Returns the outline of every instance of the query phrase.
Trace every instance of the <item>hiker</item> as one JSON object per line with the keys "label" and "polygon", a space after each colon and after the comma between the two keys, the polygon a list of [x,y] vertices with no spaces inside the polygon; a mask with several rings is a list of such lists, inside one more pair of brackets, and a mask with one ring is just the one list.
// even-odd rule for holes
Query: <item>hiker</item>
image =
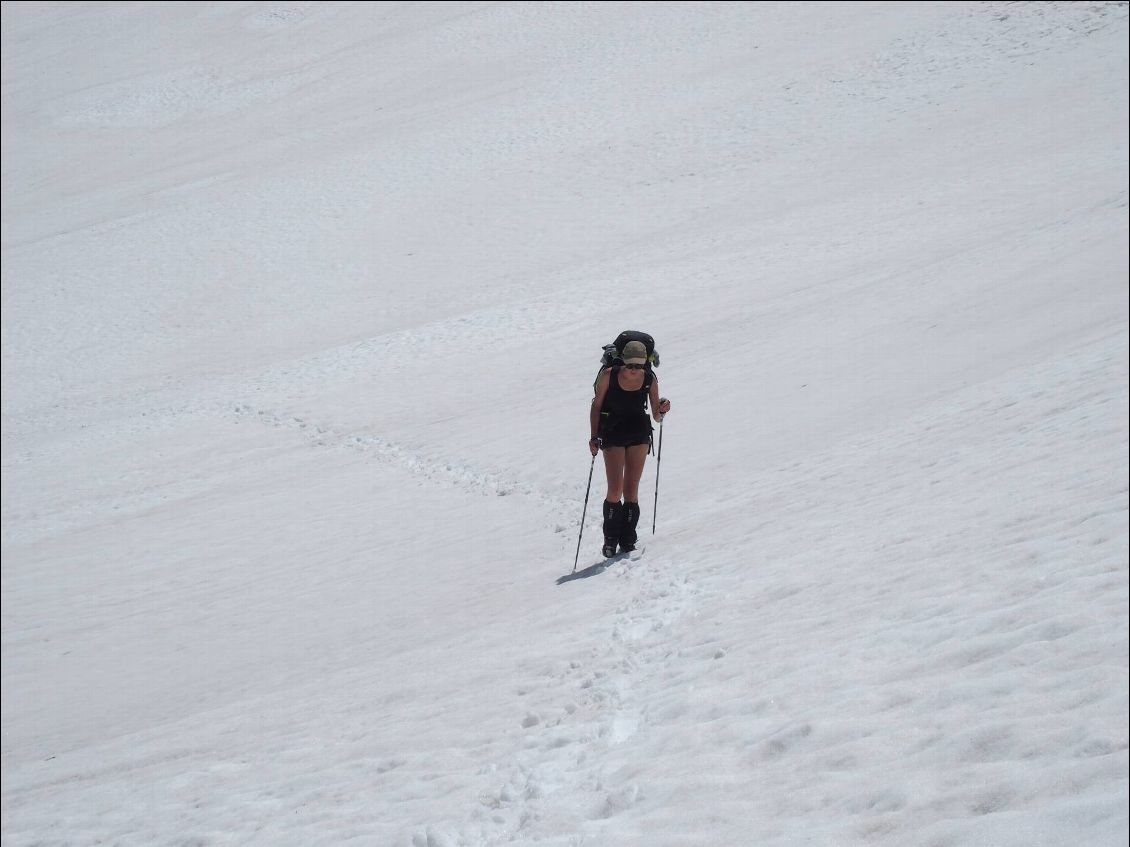
{"label": "hiker", "polygon": [[636,527],[640,514],[638,489],[646,458],[651,447],[653,429],[647,413],[649,402],[653,419],[658,423],[670,409],[670,401],[659,396],[657,379],[649,366],[649,355],[643,342],[632,340],[624,346],[617,362],[602,370],[598,378],[590,413],[590,454],[595,457],[598,450],[603,450],[608,492],[603,504],[604,556],[614,556],[618,545],[621,552],[634,550],[637,539]]}

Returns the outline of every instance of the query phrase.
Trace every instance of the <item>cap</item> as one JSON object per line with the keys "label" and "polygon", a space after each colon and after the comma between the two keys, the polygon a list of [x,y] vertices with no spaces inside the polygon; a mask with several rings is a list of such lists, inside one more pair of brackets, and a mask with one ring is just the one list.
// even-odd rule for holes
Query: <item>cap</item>
{"label": "cap", "polygon": [[647,362],[647,353],[645,345],[638,341],[633,341],[628,342],[624,347],[621,356],[622,359],[625,364],[636,364],[645,365]]}

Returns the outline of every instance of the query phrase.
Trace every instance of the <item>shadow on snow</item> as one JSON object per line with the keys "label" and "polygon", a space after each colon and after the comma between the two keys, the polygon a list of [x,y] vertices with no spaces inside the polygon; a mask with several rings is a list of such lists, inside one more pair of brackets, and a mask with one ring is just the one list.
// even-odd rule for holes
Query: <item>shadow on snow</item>
{"label": "shadow on snow", "polygon": [[628,553],[622,553],[599,562],[588,567],[583,570],[574,572],[560,577],[556,580],[556,585],[561,585],[570,581],[587,578],[601,574],[618,561],[628,558]]}

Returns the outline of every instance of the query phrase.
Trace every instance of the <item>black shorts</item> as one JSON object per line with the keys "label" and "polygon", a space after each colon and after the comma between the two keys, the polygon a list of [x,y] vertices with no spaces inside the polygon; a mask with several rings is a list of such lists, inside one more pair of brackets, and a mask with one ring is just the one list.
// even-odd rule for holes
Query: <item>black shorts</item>
{"label": "black shorts", "polygon": [[602,447],[629,447],[644,444],[650,445],[652,437],[652,426],[650,421],[645,415],[634,419],[607,422],[601,429],[599,435]]}

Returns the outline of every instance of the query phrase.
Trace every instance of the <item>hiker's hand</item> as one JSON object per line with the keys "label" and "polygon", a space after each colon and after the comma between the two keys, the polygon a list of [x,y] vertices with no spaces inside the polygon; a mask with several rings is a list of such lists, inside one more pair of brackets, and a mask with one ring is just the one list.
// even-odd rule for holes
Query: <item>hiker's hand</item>
{"label": "hiker's hand", "polygon": [[591,455],[595,457],[599,451],[600,443],[599,439],[594,437],[590,439],[588,443]]}
{"label": "hiker's hand", "polygon": [[662,417],[670,410],[671,406],[670,401],[665,398],[660,398],[657,408],[657,413]]}

